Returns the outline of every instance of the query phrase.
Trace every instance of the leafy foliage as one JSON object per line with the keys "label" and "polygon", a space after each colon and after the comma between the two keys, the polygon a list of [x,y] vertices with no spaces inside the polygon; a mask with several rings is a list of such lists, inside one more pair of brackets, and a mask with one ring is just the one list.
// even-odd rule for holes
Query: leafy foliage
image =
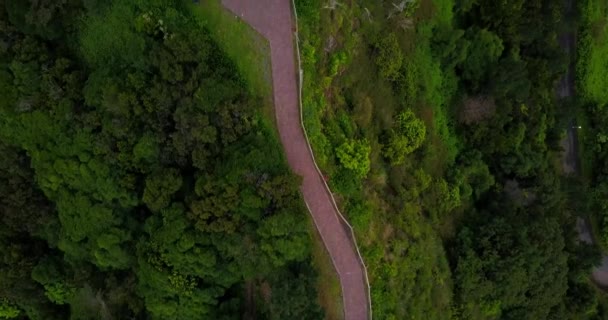
{"label": "leafy foliage", "polygon": [[557,221],[550,218],[534,217],[537,208],[520,208],[511,213],[512,208],[506,208],[506,212],[492,218],[488,222],[477,225],[475,229],[463,228],[459,235],[458,259],[455,275],[457,282],[457,295],[462,306],[461,317],[466,318],[480,318],[493,317],[527,319],[540,319],[549,318],[560,304],[567,289],[567,255],[564,251],[564,239]]}
{"label": "leafy foliage", "polygon": [[384,155],[388,158],[392,165],[402,164],[405,160],[405,156],[409,154],[421,146],[426,136],[426,129],[424,123],[414,115],[412,111],[408,109],[397,116],[396,123],[396,128],[392,131],[387,145],[384,151]]}
{"label": "leafy foliage", "polygon": [[1,303],[0,304],[0,318],[5,319],[9,319],[16,318],[20,315],[21,311],[17,307],[13,305],[5,299],[2,299]]}
{"label": "leafy foliage", "polygon": [[[304,72],[303,109],[304,122],[321,167],[340,196],[342,208],[354,225],[370,275],[374,317],[385,319],[527,319],[586,319],[600,303],[579,301],[574,295],[591,296],[586,280],[594,258],[586,246],[576,242],[572,230],[578,210],[570,207],[573,196],[565,191],[556,165],[566,110],[556,98],[555,85],[567,68],[565,56],[558,43],[559,33],[568,28],[562,1],[471,1],[423,0],[406,16],[394,13],[411,1],[389,3],[361,1],[326,12],[318,2],[297,1],[296,6],[308,9],[299,19]],[[336,150],[346,142],[365,139],[370,144],[370,170],[362,184],[349,185]],[[335,74],[331,58],[339,51],[350,57]],[[309,7],[316,5],[319,13],[313,14]]]}
{"label": "leafy foliage", "polygon": [[[0,250],[5,253],[0,261],[0,292],[3,316],[49,319],[145,318],[160,319],[235,318],[245,306],[241,293],[244,281],[264,280],[286,268],[309,264],[310,241],[298,188],[299,180],[290,173],[281,154],[278,140],[263,113],[259,93],[249,88],[234,65],[192,13],[190,4],[179,1],[63,1],[4,1],[0,7],[0,55],[0,90],[5,97],[0,104]],[[299,313],[304,316],[320,314],[314,296],[313,271],[303,277],[287,272],[283,279],[302,281],[301,289],[312,294],[293,301],[294,306],[304,303],[309,307]]]}
{"label": "leafy foliage", "polygon": [[323,318],[323,313],[319,305],[307,297],[314,296],[315,294],[311,280],[310,274],[311,266],[303,265],[298,266],[292,266],[287,268],[285,272],[275,275],[268,285],[273,289],[270,293],[270,302],[267,309],[261,311],[262,316],[268,319],[275,320],[290,318],[295,319],[308,319],[310,320]]}
{"label": "leafy foliage", "polygon": [[504,49],[502,41],[498,36],[490,31],[484,29],[478,30],[472,28],[467,30],[467,37],[470,44],[468,46],[468,52],[465,59],[457,66],[462,72],[462,79],[471,82],[474,87],[478,87],[480,83],[487,79],[487,71],[489,67],[496,63],[501,55]]}
{"label": "leafy foliage", "polygon": [[371,150],[369,144],[365,141],[347,141],[336,149],[336,154],[342,166],[354,172],[357,177],[364,178],[367,174],[370,168],[370,163],[369,154]]}
{"label": "leafy foliage", "polygon": [[402,53],[398,43],[397,37],[393,32],[380,41],[378,45],[378,55],[376,58],[376,64],[378,65],[379,71],[381,76],[389,80],[396,80],[399,74],[403,61]]}

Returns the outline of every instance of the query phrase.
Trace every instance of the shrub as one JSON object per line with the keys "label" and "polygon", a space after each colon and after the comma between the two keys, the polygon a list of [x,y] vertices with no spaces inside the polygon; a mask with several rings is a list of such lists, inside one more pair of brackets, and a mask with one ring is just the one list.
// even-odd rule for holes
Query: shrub
{"label": "shrub", "polygon": [[392,165],[397,165],[402,164],[405,160],[405,156],[409,154],[421,146],[426,136],[426,128],[422,120],[418,119],[410,109],[409,109],[398,115],[396,122],[396,129],[392,130],[390,136],[388,144],[384,150],[384,156],[389,159],[389,160]]}
{"label": "shrub", "polygon": [[331,77],[333,77],[337,75],[341,67],[348,63],[348,57],[344,51],[341,51],[337,53],[332,55],[330,61],[330,69],[329,73]]}
{"label": "shrub", "polygon": [[353,174],[352,170],[342,167],[341,167],[331,176],[330,185],[331,189],[340,194],[346,196],[352,196],[359,192],[361,185],[360,180],[353,178]]}
{"label": "shrub", "polygon": [[467,30],[467,38],[469,38],[470,44],[466,58],[458,65],[462,71],[462,78],[471,82],[476,86],[480,84],[485,80],[485,76],[491,68],[498,60],[504,50],[504,46],[500,37],[492,32],[484,29],[479,29],[474,28]]}
{"label": "shrub", "polygon": [[397,80],[403,61],[403,55],[399,46],[397,38],[395,34],[391,33],[386,38],[379,42],[378,47],[379,52],[376,58],[376,63],[382,77],[392,81]]}
{"label": "shrub", "polygon": [[341,165],[345,168],[350,170],[359,178],[364,178],[370,170],[370,156],[371,148],[369,144],[366,140],[348,140],[336,149],[336,153]]}
{"label": "shrub", "polygon": [[373,210],[370,202],[366,200],[361,200],[357,199],[348,205],[347,210],[351,224],[357,233],[363,233],[370,224],[371,223]]}
{"label": "shrub", "polygon": [[7,300],[6,299],[2,299],[1,301],[0,299],[0,319],[9,319],[16,318],[20,315],[20,310]]}

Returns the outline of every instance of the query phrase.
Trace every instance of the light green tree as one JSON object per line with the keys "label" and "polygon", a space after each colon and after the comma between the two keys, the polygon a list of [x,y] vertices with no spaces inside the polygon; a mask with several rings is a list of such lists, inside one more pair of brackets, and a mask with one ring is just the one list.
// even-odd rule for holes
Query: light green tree
{"label": "light green tree", "polygon": [[1,299],[0,302],[0,319],[12,319],[18,317],[21,312],[19,309],[7,300],[5,299]]}
{"label": "light green tree", "polygon": [[398,40],[395,34],[391,33],[385,38],[379,42],[378,47],[379,52],[376,58],[376,63],[383,78],[393,81],[397,79],[399,75],[399,71],[403,63],[403,55],[399,46]]}
{"label": "light green tree", "polygon": [[340,162],[343,167],[352,171],[360,178],[364,178],[370,170],[370,159],[369,157],[371,150],[369,143],[365,140],[348,140],[336,149],[336,154]]}
{"label": "light green tree", "polygon": [[388,144],[385,147],[383,154],[389,160],[392,165],[397,165],[402,164],[405,160],[405,156],[409,154],[421,146],[426,136],[426,128],[423,121],[416,117],[412,111],[408,109],[396,117],[396,128],[392,130],[390,136]]}

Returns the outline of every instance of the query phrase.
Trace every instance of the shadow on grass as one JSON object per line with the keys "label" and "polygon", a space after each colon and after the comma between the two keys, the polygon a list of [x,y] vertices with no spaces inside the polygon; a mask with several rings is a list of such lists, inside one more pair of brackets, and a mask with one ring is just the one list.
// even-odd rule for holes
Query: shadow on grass
{"label": "shadow on grass", "polygon": [[263,98],[264,102],[264,115],[274,121],[274,113],[272,101],[272,83],[270,49],[268,41],[242,20],[223,7],[220,0],[207,0],[197,4],[192,4],[195,15],[201,25],[207,28],[220,47],[232,60],[247,83],[252,95]]}
{"label": "shadow on grass", "polygon": [[[263,114],[267,120],[272,121],[275,135],[277,133],[273,102],[270,48],[268,41],[242,20],[224,8],[219,0],[207,0],[197,4],[192,4],[195,15],[201,25],[207,28],[220,47],[232,60],[248,85],[251,94],[262,99],[264,104]],[[319,275],[317,281],[318,301],[325,311],[327,319],[344,319],[341,288],[334,266],[311,220],[309,218],[310,231],[313,242],[312,253],[313,262]]]}

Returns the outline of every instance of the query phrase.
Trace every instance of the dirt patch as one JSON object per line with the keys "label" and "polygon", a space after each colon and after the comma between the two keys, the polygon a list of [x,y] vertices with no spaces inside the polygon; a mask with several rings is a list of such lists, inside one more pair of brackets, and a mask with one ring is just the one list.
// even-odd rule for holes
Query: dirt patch
{"label": "dirt patch", "polygon": [[467,124],[471,124],[480,122],[489,118],[495,113],[496,109],[496,104],[494,98],[487,96],[476,96],[472,97],[469,97],[464,100],[462,109],[460,115],[459,119],[461,123]]}
{"label": "dirt patch", "polygon": [[260,292],[265,303],[269,303],[271,298],[271,294],[272,294],[271,288],[268,282],[262,282],[259,287],[260,288]]}

